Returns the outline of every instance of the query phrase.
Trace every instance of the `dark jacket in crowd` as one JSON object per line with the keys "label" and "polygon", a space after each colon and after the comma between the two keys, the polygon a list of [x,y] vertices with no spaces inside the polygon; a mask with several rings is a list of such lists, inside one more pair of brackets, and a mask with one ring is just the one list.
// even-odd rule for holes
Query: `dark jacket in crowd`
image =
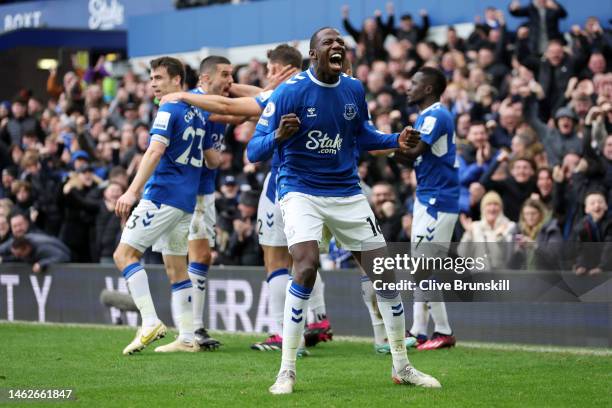
{"label": "dark jacket in crowd", "polygon": [[73,262],[92,262],[92,246],[95,236],[95,220],[99,207],[100,201],[96,193],[97,188],[95,184],[89,187],[84,187],[80,189],[72,188],[68,194],[61,194],[60,202],[64,209],[64,221],[60,233],[60,237],[71,250],[73,257]]}
{"label": "dark jacket in crowd", "polygon": [[[544,270],[559,270],[563,269],[564,263],[562,258],[564,245],[561,231],[557,223],[556,219],[552,218],[546,221],[537,235],[535,241],[535,245],[527,245],[527,247],[522,249],[517,247],[514,252],[510,260],[509,265],[513,269]],[[518,223],[513,235],[515,236],[522,233]]]}
{"label": "dark jacket in crowd", "polygon": [[39,123],[34,117],[25,116],[21,118],[13,118],[9,119],[7,124],[0,134],[0,139],[8,146],[15,144],[16,145],[21,145],[21,141],[24,134],[29,133],[35,134],[41,142],[44,141],[45,135]]}
{"label": "dark jacket in crowd", "polygon": [[547,121],[558,109],[566,104],[566,100],[564,95],[570,78],[576,74],[576,67],[579,65],[574,58],[567,54],[564,55],[563,59],[559,65],[554,66],[545,58],[538,60],[534,56],[529,54],[529,50],[525,48],[525,41],[518,41],[517,48],[517,56],[520,63],[536,71],[537,82],[542,86],[545,96],[541,102],[539,115],[542,120]]}
{"label": "dark jacket in crowd", "polygon": [[390,32],[390,29],[393,25],[393,20],[390,16],[387,25],[384,25],[379,17],[377,17],[377,28],[373,36],[369,37],[364,31],[359,31],[350,23],[349,19],[343,19],[343,28],[349,33],[356,43],[360,43],[364,45],[365,48],[363,57],[369,65],[376,60],[386,60],[388,55],[384,45],[386,37]]}
{"label": "dark jacket in crowd", "polygon": [[51,264],[69,262],[70,260],[70,250],[63,242],[56,238],[46,234],[34,233],[29,233],[24,236],[32,246],[32,250],[29,256],[23,259],[18,259],[13,256],[11,252],[11,247],[13,243],[13,238],[0,245],[0,254],[3,262],[26,262],[32,264],[39,263],[43,270]]}
{"label": "dark jacket in crowd", "polygon": [[[529,102],[525,103],[524,112],[524,116],[526,123],[534,129],[540,141],[543,145],[546,151],[548,160],[551,167],[561,164],[565,155],[569,153],[574,153],[581,156],[583,152],[583,140],[579,138],[574,130],[569,134],[565,135],[561,134],[557,128],[551,128],[541,121],[537,114],[538,110],[538,105],[533,97]],[[555,115],[555,120],[562,116],[573,116],[575,124],[577,120],[574,113],[567,108],[560,108]]]}
{"label": "dark jacket in crowd", "polygon": [[588,270],[597,267],[607,271],[612,270],[612,223],[609,218],[605,217],[598,222],[595,222],[590,215],[586,215],[576,224],[574,240],[577,244],[576,253],[577,253],[576,264],[577,267],[584,267]]}
{"label": "dark jacket in crowd", "polygon": [[121,225],[119,217],[115,215],[114,211],[109,211],[104,202],[101,202],[96,217],[95,242],[93,249],[94,261],[98,261],[102,258],[109,258],[113,256],[113,253],[119,241],[121,233]]}
{"label": "dark jacket in crowd", "polygon": [[227,256],[228,263],[238,265],[263,265],[263,254],[258,239],[258,228],[256,216],[251,219],[252,226],[252,230],[251,234],[240,241],[237,232],[233,231],[230,238],[227,250]]}
{"label": "dark jacket in crowd", "polygon": [[[541,22],[541,16],[537,7],[531,2],[529,4],[514,10],[509,9],[510,15],[517,17],[527,17],[527,25],[529,29],[529,41],[530,49],[534,51],[538,50],[538,46],[540,34]],[[567,17],[567,12],[559,2],[556,2],[558,9],[551,9],[547,8],[545,12],[546,36],[548,40],[555,39],[562,39],[563,37],[559,29],[559,21]]]}
{"label": "dark jacket in crowd", "polygon": [[[412,30],[408,31],[403,30],[398,27],[394,27],[393,22],[393,16],[390,16],[388,24],[391,28],[390,33],[394,35],[399,41],[403,40],[407,40],[414,46],[419,42],[423,41],[426,37],[428,31],[430,27],[430,21],[428,15],[424,15],[422,18],[422,25],[418,26],[414,22]],[[376,20],[380,22],[380,19]]]}
{"label": "dark jacket in crowd", "polygon": [[480,182],[486,190],[494,190],[499,193],[502,198],[504,211],[505,215],[512,221],[517,222],[519,219],[521,207],[525,200],[530,197],[532,193],[536,192],[536,185],[534,177],[525,183],[518,183],[515,179],[510,176],[503,180],[497,181],[490,179],[500,165],[499,161],[495,160],[489,167],[487,171],[481,177]]}

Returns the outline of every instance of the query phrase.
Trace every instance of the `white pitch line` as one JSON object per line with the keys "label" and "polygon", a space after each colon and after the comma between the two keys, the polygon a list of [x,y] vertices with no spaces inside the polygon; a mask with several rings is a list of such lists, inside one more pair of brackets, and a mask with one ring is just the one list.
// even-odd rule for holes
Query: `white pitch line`
{"label": "white pitch line", "polygon": [[[550,346],[526,344],[460,341],[456,346],[460,348],[464,348],[504,351],[518,351],[542,353],[561,353],[577,355],[604,356],[612,356],[612,349],[608,348],[597,348]],[[127,326],[81,323],[62,323],[23,321],[12,321],[0,320],[0,326],[3,324],[19,324],[23,325],[83,328],[89,329],[118,330],[118,331],[127,330],[133,331],[135,327]],[[368,337],[350,336],[338,336],[334,335],[334,340],[356,343],[364,343],[368,344],[372,343],[372,339]],[[227,335],[245,337],[250,337],[256,335],[265,335],[265,333],[232,332],[216,330],[209,330],[210,334]]]}

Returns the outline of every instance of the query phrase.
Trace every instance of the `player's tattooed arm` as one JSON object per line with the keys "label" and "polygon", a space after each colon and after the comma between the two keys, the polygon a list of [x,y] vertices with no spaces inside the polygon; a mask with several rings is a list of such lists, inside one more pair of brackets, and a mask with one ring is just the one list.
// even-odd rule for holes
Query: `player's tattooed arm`
{"label": "player's tattooed arm", "polygon": [[125,219],[129,216],[131,209],[136,202],[141,191],[145,184],[153,173],[166,149],[166,145],[163,143],[158,141],[152,140],[142,158],[134,179],[128,188],[128,189],[117,201],[115,211],[116,215],[124,219]]}

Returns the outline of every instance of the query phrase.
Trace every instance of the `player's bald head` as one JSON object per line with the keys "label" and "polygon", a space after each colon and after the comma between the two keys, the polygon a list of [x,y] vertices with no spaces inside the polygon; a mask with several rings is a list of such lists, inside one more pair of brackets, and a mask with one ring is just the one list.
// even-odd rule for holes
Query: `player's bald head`
{"label": "player's bald head", "polygon": [[319,34],[324,31],[328,30],[332,30],[336,32],[336,33],[340,33],[337,29],[332,27],[327,26],[321,28],[314,32],[312,36],[311,37],[309,46],[310,50],[314,50],[316,47],[318,40]]}

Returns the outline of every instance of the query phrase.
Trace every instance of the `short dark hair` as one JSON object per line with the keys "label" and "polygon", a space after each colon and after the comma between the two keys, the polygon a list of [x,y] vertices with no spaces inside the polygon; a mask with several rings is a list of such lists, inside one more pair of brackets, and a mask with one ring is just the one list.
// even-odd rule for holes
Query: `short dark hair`
{"label": "short dark hair", "polygon": [[588,190],[587,191],[584,196],[584,200],[586,203],[586,198],[592,195],[599,195],[603,197],[606,203],[608,202],[607,196],[605,192],[602,188],[593,187]]}
{"label": "short dark hair", "polygon": [[227,58],[222,56],[213,55],[205,58],[201,61],[199,69],[200,74],[206,73],[210,73],[216,70],[217,65],[222,64],[226,64],[231,65],[231,61]]}
{"label": "short dark hair", "polygon": [[27,247],[31,247],[32,245],[31,241],[28,238],[24,237],[19,237],[14,239],[11,245],[12,250],[13,249],[23,249]]}
{"label": "short dark hair", "polygon": [[336,28],[328,26],[326,26],[321,28],[320,28],[316,31],[313,34],[310,39],[310,41],[309,48],[312,49],[310,50],[315,49],[318,35],[321,31],[329,29],[336,31],[338,31]]}
{"label": "short dark hair", "polygon": [[26,214],[22,211],[18,209],[16,209],[12,211],[9,216],[9,221],[14,218],[19,217],[23,217],[30,225],[30,220],[27,214]]}
{"label": "short dark hair", "polygon": [[184,66],[181,61],[175,58],[171,57],[164,56],[159,58],[154,59],[150,62],[150,66],[152,70],[162,67],[166,68],[166,70],[171,78],[178,76],[180,77],[180,83],[182,87],[185,77],[185,70]]}
{"label": "short dark hair", "polygon": [[436,97],[440,97],[443,93],[446,88],[447,80],[444,74],[438,69],[431,67],[423,67],[417,70],[425,77],[427,82],[432,85],[434,93]]}
{"label": "short dark hair", "polygon": [[484,126],[486,130],[486,123],[484,121],[480,120],[474,120],[476,121],[471,121],[470,124],[469,128],[471,128],[475,126]]}
{"label": "short dark hair", "polygon": [[287,44],[280,44],[275,48],[267,51],[267,56],[270,62],[277,63],[284,65],[290,65],[300,70],[302,66],[302,55],[296,48],[292,47]]}

